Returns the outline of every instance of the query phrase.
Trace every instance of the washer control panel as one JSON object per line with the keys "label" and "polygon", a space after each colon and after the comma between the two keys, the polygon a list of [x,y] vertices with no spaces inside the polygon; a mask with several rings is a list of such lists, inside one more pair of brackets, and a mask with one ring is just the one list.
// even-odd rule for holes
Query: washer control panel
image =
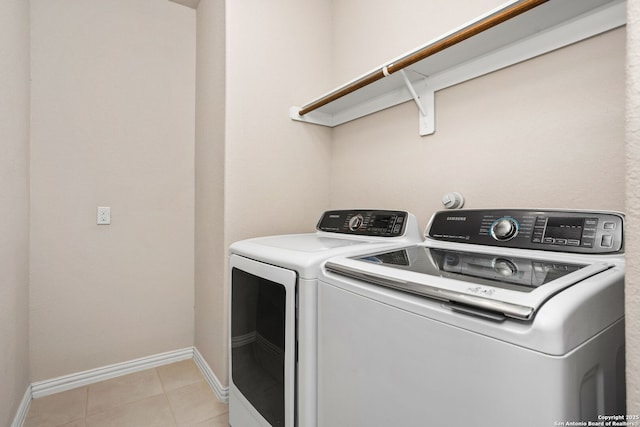
{"label": "washer control panel", "polygon": [[403,236],[409,213],[402,211],[374,210],[335,210],[325,212],[318,223],[316,228],[321,231],[357,235],[387,237],[396,237]]}
{"label": "washer control panel", "polygon": [[559,210],[539,211],[517,210],[474,210],[442,211],[434,215],[427,230],[426,236],[438,240],[526,249],[536,249],[578,253],[614,253],[623,251],[623,228],[624,218],[622,214],[611,212],[563,211]]}

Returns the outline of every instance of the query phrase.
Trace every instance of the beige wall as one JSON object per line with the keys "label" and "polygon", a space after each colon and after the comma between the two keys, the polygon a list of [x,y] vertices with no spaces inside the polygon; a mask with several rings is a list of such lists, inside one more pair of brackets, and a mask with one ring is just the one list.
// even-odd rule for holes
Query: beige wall
{"label": "beige wall", "polygon": [[311,98],[330,85],[331,58],[330,53],[331,3],[318,0],[281,0],[277,2],[250,1],[227,2],[226,146],[225,199],[227,243],[258,235],[312,230],[320,214],[327,207],[329,199],[330,129],[293,122],[287,116],[291,105]]}
{"label": "beige wall", "polygon": [[226,352],[227,320],[225,274],[226,264],[224,200],[225,140],[225,11],[224,0],[202,0],[197,11],[197,69],[195,175],[195,345],[220,380],[226,383],[227,367]]}
{"label": "beige wall", "polygon": [[[329,201],[330,129],[292,124],[287,115],[289,106],[330,86],[326,65],[331,61],[327,32],[332,17],[328,3],[300,4],[292,0],[275,7],[257,2],[235,5],[225,12],[222,1],[207,0],[199,2],[198,81],[199,94],[195,103],[186,98],[194,71],[188,65],[196,43],[188,33],[190,10],[168,2],[83,2],[35,0],[33,10],[33,178],[31,319],[33,380],[38,380],[190,345],[195,342],[223,384],[227,382],[226,303],[226,249],[230,242],[254,235],[310,230]],[[111,205],[114,224],[100,227],[94,224],[96,205]],[[196,146],[189,137],[189,113],[196,116]],[[195,328],[193,318],[194,284],[197,299]],[[45,215],[54,215],[56,226],[52,228]],[[226,109],[221,108],[226,86]],[[226,22],[226,36],[219,30]],[[302,39],[290,35],[304,33]]]}
{"label": "beige wall", "polygon": [[[406,0],[391,4],[380,0],[346,0],[333,2],[333,54],[334,60],[333,69],[334,83],[327,91],[418,47],[504,4],[505,0],[430,0],[426,1]],[[321,94],[315,93],[313,98]]]}
{"label": "beige wall", "polygon": [[[440,197],[449,191],[461,191],[467,200],[466,207],[557,207],[624,210],[624,91],[625,31],[620,29],[564,49],[436,93],[436,134],[422,138],[418,134],[417,110],[414,104],[408,103],[335,128],[331,204],[335,206],[384,206],[404,208],[414,212],[424,227],[432,212],[442,208]],[[414,31],[402,29],[403,17],[395,16],[385,34],[370,30],[367,43],[355,43],[352,36],[354,29],[346,25],[337,25],[335,37],[336,62],[358,63],[360,57],[377,50],[387,34],[393,34],[397,45],[420,42]],[[411,6],[405,5],[408,20],[417,14],[424,18],[424,27],[438,26],[442,20],[452,27],[458,10],[448,2],[427,2],[413,1]],[[368,13],[358,21],[368,28],[367,22],[385,15],[389,9],[385,2],[369,2]],[[353,22],[357,17],[337,14],[340,22]],[[340,2],[342,9],[353,10],[345,5],[359,0]],[[443,11],[442,16],[431,13],[432,9]],[[462,15],[457,26],[470,18]],[[360,184],[344,185],[345,181]]]}
{"label": "beige wall", "polygon": [[29,3],[22,0],[1,0],[0,5],[0,295],[0,426],[9,426],[29,384],[28,355],[28,249],[29,175],[28,159],[29,151]]}
{"label": "beige wall", "polygon": [[626,232],[627,244],[626,298],[627,358],[627,413],[636,415],[640,413],[640,266],[637,262],[640,258],[640,103],[640,0],[627,0],[627,7],[627,91],[626,116],[627,122],[626,145],[627,149],[626,178],[626,200],[627,228]]}
{"label": "beige wall", "polygon": [[[193,304],[194,212],[195,10],[163,0],[110,0],[102,1],[66,0],[32,0],[31,5],[32,71],[31,176],[31,233],[30,338],[32,381],[37,381],[193,345],[194,323]],[[96,226],[96,206],[111,206],[112,225]]]}
{"label": "beige wall", "polygon": [[[211,209],[225,209],[225,249],[234,241],[255,236],[309,231],[313,229],[320,214],[329,205],[330,149],[331,129],[292,122],[288,117],[289,106],[310,98],[330,86],[330,53],[331,3],[324,1],[283,0],[276,2],[250,1],[226,2],[226,89],[224,206],[216,206]],[[225,323],[201,326],[211,329],[210,335],[197,344],[217,349],[212,359],[207,360],[222,383],[227,384],[227,350]],[[227,282],[225,258],[225,279],[208,285],[225,289],[215,291],[226,295]],[[225,320],[227,315],[226,301],[217,301],[213,309],[223,309]],[[199,10],[207,0],[201,0]]]}
{"label": "beige wall", "polygon": [[[332,205],[337,206],[349,205],[402,207],[416,213],[423,227],[432,212],[442,208],[440,197],[448,191],[461,191],[466,199],[466,207],[556,207],[624,210],[624,120],[624,30],[617,30],[579,44],[436,93],[436,134],[426,137],[419,137],[416,106],[409,103],[342,126],[335,130],[332,184]],[[354,187],[341,184],[345,182],[364,181],[368,184]]]}

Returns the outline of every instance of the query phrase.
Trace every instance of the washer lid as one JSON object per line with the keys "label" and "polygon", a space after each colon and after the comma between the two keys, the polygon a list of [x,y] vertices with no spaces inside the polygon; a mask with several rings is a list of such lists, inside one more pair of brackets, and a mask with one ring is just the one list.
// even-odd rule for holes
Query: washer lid
{"label": "washer lid", "polygon": [[374,243],[368,241],[364,242],[360,240],[335,238],[318,236],[314,234],[309,234],[305,235],[290,235],[272,236],[260,238],[259,244],[273,248],[313,253],[316,252],[323,252],[333,250],[337,248],[347,247],[367,243]]}
{"label": "washer lid", "polygon": [[531,319],[544,302],[560,291],[600,272],[615,266],[607,262],[588,263],[574,263],[515,256],[426,247],[421,244],[366,256],[333,259],[326,263],[326,269],[339,274],[360,279],[375,284],[447,302],[455,309],[498,319],[503,316],[524,320]]}

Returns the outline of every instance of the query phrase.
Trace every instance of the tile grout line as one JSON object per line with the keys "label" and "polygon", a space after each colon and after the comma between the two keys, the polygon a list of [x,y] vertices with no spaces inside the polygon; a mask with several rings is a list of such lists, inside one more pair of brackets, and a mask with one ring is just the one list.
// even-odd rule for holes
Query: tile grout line
{"label": "tile grout line", "polygon": [[[181,424],[179,423],[175,413],[175,409],[170,398],[169,399],[169,394],[191,387],[201,383],[206,385],[208,390],[212,391],[216,399],[219,400],[214,390],[212,390],[208,381],[205,375],[194,359],[188,359],[193,362],[198,374],[198,378],[196,381],[188,383],[172,389],[171,390],[167,390],[158,369],[163,367],[161,366],[156,368],[162,387],[177,427],[181,427]],[[203,423],[225,415],[226,412],[217,414],[211,417],[197,422],[199,423]],[[179,361],[174,363],[180,363]]]}
{"label": "tile grout line", "polygon": [[175,426],[178,427],[178,424],[174,409],[168,396],[167,393],[164,382],[163,383],[162,377],[158,371],[157,367],[156,367],[152,369],[154,369],[159,379],[160,383],[163,393],[163,395],[169,407],[173,421]]}
{"label": "tile grout line", "polygon": [[[131,401],[122,403],[97,412],[92,413],[85,418],[85,425],[88,418],[93,417],[99,416],[114,410],[119,410],[125,407],[137,404],[149,399],[156,398],[163,395],[166,398],[165,392],[161,393],[150,395]],[[67,424],[60,426],[56,427],[63,427]],[[176,418],[172,414],[172,418]],[[177,422],[175,426],[177,427]]]}
{"label": "tile grout line", "polygon": [[[113,378],[109,378],[86,386],[87,390],[87,397],[85,411],[85,425],[86,425],[88,418],[97,416],[116,409],[120,409],[126,406],[139,403],[145,400],[165,394],[165,391],[159,375],[155,367],[151,368],[148,368],[144,370],[130,373],[125,375]],[[88,406],[89,388],[96,385],[105,383],[105,382],[118,379],[128,375],[133,375],[153,369],[157,377],[161,387],[162,392],[143,396],[131,401],[122,402],[113,406],[108,407],[98,411],[92,412],[90,415],[88,411],[89,410]]]}
{"label": "tile grout line", "polygon": [[83,419],[85,427],[86,427],[87,423],[88,412],[89,394],[89,385],[87,385],[86,388],[85,404],[84,411],[84,419]]}

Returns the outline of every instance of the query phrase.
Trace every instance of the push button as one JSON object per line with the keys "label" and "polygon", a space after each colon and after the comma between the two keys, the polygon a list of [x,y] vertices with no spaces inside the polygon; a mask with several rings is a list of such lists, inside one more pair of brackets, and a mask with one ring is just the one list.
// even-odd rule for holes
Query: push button
{"label": "push button", "polygon": [[583,237],[581,246],[585,247],[592,248],[594,243],[594,238],[592,237],[586,238],[588,237]]}
{"label": "push button", "polygon": [[613,222],[604,222],[603,228],[606,230],[615,230],[615,223]]}
{"label": "push button", "polygon": [[606,247],[608,248],[612,247],[613,243],[613,236],[611,235],[604,235],[602,236],[601,245],[602,247]]}

